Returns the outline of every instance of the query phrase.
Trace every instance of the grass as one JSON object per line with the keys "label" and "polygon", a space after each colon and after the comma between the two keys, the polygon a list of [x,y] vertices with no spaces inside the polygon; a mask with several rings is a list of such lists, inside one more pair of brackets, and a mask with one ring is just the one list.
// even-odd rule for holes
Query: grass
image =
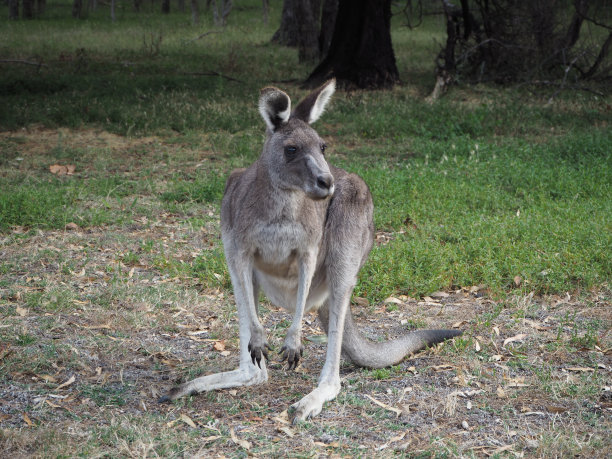
{"label": "grass", "polygon": [[[612,230],[610,97],[587,92],[535,92],[526,87],[458,86],[432,106],[423,101],[433,86],[432,63],[445,32],[439,17],[426,17],[423,27],[410,31],[394,18],[393,39],[403,84],[390,91],[338,93],[316,128],[329,144],[329,161],[364,177],[374,195],[377,241],[354,292],[364,299],[353,310],[366,335],[378,340],[412,329],[457,324],[467,332],[453,341],[390,369],[360,370],[345,362],[342,367],[343,393],[314,420],[284,432],[285,424],[273,419],[314,386],[326,349],[313,316],[305,321],[306,357],[297,372],[285,372],[277,361],[271,364],[272,382],[264,387],[210,393],[161,408],[152,402],[176,381],[233,367],[238,349],[235,309],[219,231],[219,206],[228,173],[255,160],[264,141],[264,125],[257,112],[258,89],[270,83],[285,88],[295,101],[306,93],[298,86],[311,68],[297,62],[297,52],[268,43],[280,16],[280,3],[274,3],[269,26],[261,22],[260,3],[248,1],[236,6],[225,29],[217,31],[204,13],[202,26],[191,26],[188,13],[163,16],[145,5],[141,14],[122,8],[114,25],[103,6],[83,20],[69,19],[70,2],[48,5],[45,17],[31,21],[0,22],[0,58],[42,62],[43,67],[0,62],[0,325],[1,445],[9,454],[39,457],[247,455],[229,432],[252,443],[251,453],[263,455],[363,455],[374,450],[408,456],[449,456],[503,455],[500,445],[532,456],[594,455],[609,448],[609,400],[607,388]],[[262,300],[263,319],[272,345],[280,349],[289,317]],[[48,168],[55,164],[76,166],[74,175],[53,175]],[[399,417],[364,396],[403,410]],[[211,347],[217,340],[225,340],[226,356]],[[445,300],[427,297],[441,290],[451,295]],[[382,304],[388,296],[401,297],[401,303]],[[527,337],[506,345],[504,340],[522,334]],[[480,391],[464,398],[455,392]],[[74,375],[76,381],[57,390]]]}

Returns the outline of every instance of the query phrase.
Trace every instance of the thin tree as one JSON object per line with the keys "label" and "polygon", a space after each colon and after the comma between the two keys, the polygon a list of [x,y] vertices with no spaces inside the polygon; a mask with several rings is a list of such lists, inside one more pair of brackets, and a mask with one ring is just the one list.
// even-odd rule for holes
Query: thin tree
{"label": "thin tree", "polygon": [[10,20],[15,20],[19,19],[19,0],[8,0],[8,16]]}
{"label": "thin tree", "polygon": [[198,0],[191,0],[190,4],[191,6],[192,23],[195,25],[199,25],[200,20],[199,17],[199,9]]}

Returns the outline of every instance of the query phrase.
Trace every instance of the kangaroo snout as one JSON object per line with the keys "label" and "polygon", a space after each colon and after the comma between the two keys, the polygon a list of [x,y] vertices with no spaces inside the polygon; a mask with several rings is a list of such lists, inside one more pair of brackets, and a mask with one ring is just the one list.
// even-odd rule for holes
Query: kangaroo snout
{"label": "kangaroo snout", "polygon": [[327,190],[330,191],[330,194],[333,193],[334,184],[334,180],[332,175],[328,173],[324,174],[322,174],[317,177],[317,186],[323,190]]}

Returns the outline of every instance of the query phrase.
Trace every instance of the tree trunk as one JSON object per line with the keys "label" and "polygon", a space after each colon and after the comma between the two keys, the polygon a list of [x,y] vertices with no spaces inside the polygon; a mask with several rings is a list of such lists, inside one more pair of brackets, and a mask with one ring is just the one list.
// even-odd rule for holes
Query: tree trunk
{"label": "tree trunk", "polygon": [[191,0],[191,5],[192,23],[195,25],[199,25],[200,20],[199,17],[199,9],[198,0]]}
{"label": "tree trunk", "polygon": [[341,84],[371,89],[389,88],[399,81],[399,75],[392,46],[390,31],[391,7],[391,0],[340,0],[335,28],[327,56],[314,70],[305,83],[308,86],[316,86],[334,76]]}
{"label": "tree trunk", "polygon": [[38,16],[40,16],[44,14],[46,7],[46,0],[37,0],[36,3],[36,11]]}
{"label": "tree trunk", "polygon": [[178,0],[178,8],[180,12],[184,12],[185,10],[185,0]]}
{"label": "tree trunk", "polygon": [[15,20],[19,19],[19,0],[8,0],[9,18],[11,20]]}
{"label": "tree trunk", "polygon": [[314,63],[318,62],[319,58],[318,27],[318,14],[320,10],[320,2],[317,0],[302,0],[297,2],[297,17],[299,18],[298,41],[298,54],[300,63],[307,62]]}
{"label": "tree trunk", "polygon": [[321,16],[321,24],[319,38],[319,43],[320,55],[324,57],[328,53],[335,26],[338,9],[338,0],[324,0]]}
{"label": "tree trunk", "polygon": [[32,19],[34,16],[34,1],[32,0],[22,0],[22,17],[25,19]]}
{"label": "tree trunk", "polygon": [[111,0],[111,13],[110,11],[111,17],[111,21],[114,22],[116,21],[115,6],[116,8],[116,0]]}
{"label": "tree trunk", "polygon": [[79,18],[81,17],[82,9],[82,0],[74,0],[72,10],[72,14],[73,18]]}
{"label": "tree trunk", "polygon": [[299,0],[284,0],[281,19],[281,23],[279,28],[272,37],[271,42],[290,47],[296,47],[299,43],[299,24],[297,16],[297,11]]}
{"label": "tree trunk", "polygon": [[170,12],[170,0],[162,0],[161,7],[161,12],[164,14],[169,14]]}

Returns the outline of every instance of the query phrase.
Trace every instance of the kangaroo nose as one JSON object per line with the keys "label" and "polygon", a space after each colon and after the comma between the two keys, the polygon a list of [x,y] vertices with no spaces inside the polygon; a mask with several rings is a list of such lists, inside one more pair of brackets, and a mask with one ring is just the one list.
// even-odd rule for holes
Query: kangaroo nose
{"label": "kangaroo nose", "polygon": [[330,190],[333,186],[333,181],[334,183],[333,176],[330,174],[323,174],[318,177],[317,178],[317,184],[321,189]]}

